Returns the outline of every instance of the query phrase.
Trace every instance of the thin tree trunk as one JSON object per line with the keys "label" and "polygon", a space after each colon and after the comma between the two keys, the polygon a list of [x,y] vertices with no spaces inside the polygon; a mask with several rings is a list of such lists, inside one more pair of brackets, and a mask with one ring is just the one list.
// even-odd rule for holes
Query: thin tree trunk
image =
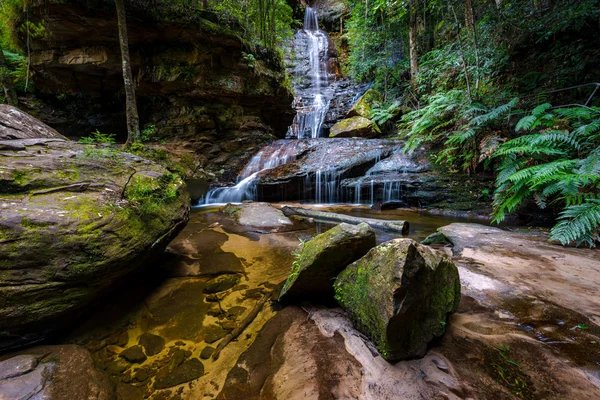
{"label": "thin tree trunk", "polygon": [[140,139],[139,120],[136,101],[135,90],[133,81],[128,42],[128,35],[126,23],[126,18],[124,0],[115,0],[118,21],[119,37],[122,59],[124,86],[126,97],[126,115],[128,134],[126,145],[129,145]]}
{"label": "thin tree trunk", "polygon": [[4,55],[2,48],[0,46],[0,83],[4,91],[6,99],[8,104],[17,107],[18,105],[18,99],[16,91],[12,79],[9,74],[8,66],[6,61]]}
{"label": "thin tree trunk", "polygon": [[480,84],[479,73],[479,68],[480,64],[479,59],[479,51],[478,46],[477,31],[475,23],[474,13],[472,4],[472,0],[465,0],[465,24],[468,33],[472,34],[473,38],[473,44],[474,48],[476,69],[475,86],[475,92],[478,92]]}
{"label": "thin tree trunk", "polygon": [[455,20],[456,24],[458,28],[458,40],[463,67],[465,77],[467,92],[468,97],[470,102],[472,101],[472,97],[471,92],[467,66],[466,61],[464,54],[464,50],[462,42],[460,28],[457,16],[453,6],[451,7]]}
{"label": "thin tree trunk", "polygon": [[416,79],[418,72],[418,59],[417,36],[417,16],[416,11],[413,5],[409,5],[409,51],[411,70],[411,84],[414,90],[416,86]]}

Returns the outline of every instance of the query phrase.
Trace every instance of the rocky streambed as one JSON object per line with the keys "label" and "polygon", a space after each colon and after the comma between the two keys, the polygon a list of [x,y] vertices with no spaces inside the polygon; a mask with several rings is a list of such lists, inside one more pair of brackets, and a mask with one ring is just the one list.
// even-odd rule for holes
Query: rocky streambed
{"label": "rocky streambed", "polygon": [[[402,219],[411,222],[410,236],[420,241],[443,225],[438,236],[430,238],[432,245],[448,255],[459,267],[462,296],[457,312],[448,319],[445,336],[432,344],[423,359],[387,363],[363,334],[356,329],[345,312],[332,304],[306,303],[285,306],[276,301],[277,290],[288,276],[300,238],[304,241],[333,226],[284,218],[269,205],[254,203],[250,214],[240,214],[238,208],[207,207],[194,210],[188,223],[154,267],[122,285],[109,300],[78,328],[54,343],[46,353],[70,346],[90,352],[92,363],[87,365],[102,374],[87,379],[88,387],[107,387],[106,398],[133,399],[342,399],[448,398],[511,399],[515,398],[594,399],[600,395],[598,305],[594,293],[600,286],[600,263],[597,250],[567,249],[547,243],[540,233],[508,231],[436,217],[428,217],[408,210],[376,211],[363,207],[330,207],[329,211],[387,219]],[[215,355],[215,351],[258,307],[258,313],[244,329]],[[376,231],[377,244],[393,238],[392,234]],[[23,350],[24,355],[40,357],[38,350]],[[264,217],[259,225],[251,216],[254,212]],[[44,383],[48,389],[55,386],[51,378]],[[37,365],[46,366],[49,361],[42,358]],[[28,376],[38,369],[31,369],[21,376]],[[4,378],[1,385],[14,378]]]}

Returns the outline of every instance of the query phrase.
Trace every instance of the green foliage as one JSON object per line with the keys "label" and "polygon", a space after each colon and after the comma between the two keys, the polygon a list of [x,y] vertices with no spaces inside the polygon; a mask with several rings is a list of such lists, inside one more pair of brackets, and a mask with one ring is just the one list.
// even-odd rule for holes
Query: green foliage
{"label": "green foliage", "polygon": [[400,111],[400,106],[401,104],[398,100],[389,105],[381,104],[373,104],[369,118],[377,123],[377,125],[381,126],[390,120],[397,116]]}
{"label": "green foliage", "polygon": [[412,152],[427,142],[441,148],[434,161],[452,168],[458,168],[464,171],[474,171],[481,162],[488,161],[494,151],[503,139],[494,133],[494,128],[506,123],[506,118],[517,104],[519,99],[514,99],[508,103],[493,107],[488,107],[479,102],[470,102],[465,91],[455,90],[434,94],[429,100],[429,104],[420,109],[404,115],[399,125],[401,137],[407,139],[405,151]]}
{"label": "green foliage", "polygon": [[249,54],[244,52],[242,53],[243,59],[247,64],[249,68],[254,69],[255,67],[256,58],[255,58],[253,54]]}
{"label": "green foliage", "polygon": [[101,133],[98,129],[90,134],[90,136],[83,137],[79,139],[79,143],[86,144],[103,144],[110,145],[115,144],[115,134],[107,134]]}
{"label": "green foliage", "polygon": [[600,224],[600,108],[588,108],[584,107],[552,109],[550,104],[544,104],[535,108],[530,115],[523,117],[516,126],[531,133],[507,141],[492,155],[501,160],[498,172],[494,214],[496,223],[502,221],[508,213],[516,210],[528,202],[533,201],[541,208],[545,208],[549,205],[562,210],[557,224],[551,231],[551,239],[559,241],[564,244],[574,243],[579,246],[584,243],[592,247],[599,238]]}

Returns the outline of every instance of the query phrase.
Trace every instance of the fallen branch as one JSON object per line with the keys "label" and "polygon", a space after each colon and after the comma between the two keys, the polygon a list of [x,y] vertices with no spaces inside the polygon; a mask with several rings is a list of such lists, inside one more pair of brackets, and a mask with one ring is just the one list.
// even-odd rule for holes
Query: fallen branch
{"label": "fallen branch", "polygon": [[228,344],[239,336],[254,320],[262,309],[267,300],[271,297],[271,293],[268,293],[260,300],[242,322],[228,335],[223,338],[219,343],[217,347],[212,356],[213,361],[219,358],[220,353]]}
{"label": "fallen branch", "polygon": [[315,220],[323,222],[334,222],[347,223],[355,225],[362,223],[365,223],[375,229],[383,230],[402,234],[403,235],[407,234],[409,230],[409,224],[407,221],[399,220],[383,220],[350,216],[342,214],[333,213],[307,209],[294,207],[285,206],[281,210],[288,217],[293,215],[305,218],[312,218]]}

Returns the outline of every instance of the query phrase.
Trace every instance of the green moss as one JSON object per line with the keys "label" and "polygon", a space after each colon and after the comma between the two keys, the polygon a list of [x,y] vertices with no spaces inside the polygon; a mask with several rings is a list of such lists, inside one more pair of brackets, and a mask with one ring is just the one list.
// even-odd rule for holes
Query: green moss
{"label": "green moss", "polygon": [[[374,264],[376,263],[369,264],[364,261],[373,261],[373,257],[366,257],[359,263],[357,268],[346,268],[343,272],[339,274],[334,284],[335,298],[342,307],[347,310],[352,310],[352,320],[357,324],[357,328],[364,332],[368,332],[379,352],[386,358],[390,351],[387,339],[387,323],[382,316],[382,311],[377,308],[375,304],[370,298],[370,291],[377,287],[371,282],[373,276],[381,275],[380,266],[388,263]],[[382,254],[389,253],[389,246],[381,245],[371,250],[371,252]]]}
{"label": "green moss", "polygon": [[32,229],[42,228],[54,225],[54,223],[50,222],[44,222],[32,220],[28,218],[22,218],[20,222],[20,225],[25,228]]}
{"label": "green moss", "polygon": [[178,189],[181,185],[181,180],[177,175],[168,173],[163,175],[157,179],[153,177],[140,175],[136,175],[127,186],[125,190],[125,197],[134,207],[137,212],[141,215],[145,215],[160,214],[160,209],[166,204],[174,200],[178,197]]}

